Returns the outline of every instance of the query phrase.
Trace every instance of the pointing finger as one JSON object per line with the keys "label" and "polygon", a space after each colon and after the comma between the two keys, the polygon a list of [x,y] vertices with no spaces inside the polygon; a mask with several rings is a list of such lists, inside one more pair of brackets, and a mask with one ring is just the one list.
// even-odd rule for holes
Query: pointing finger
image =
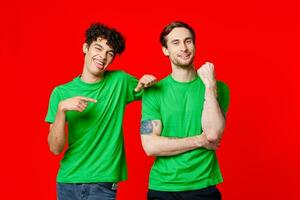
{"label": "pointing finger", "polygon": [[81,97],[80,99],[90,102],[97,103],[97,100],[95,99],[90,98],[86,97]]}

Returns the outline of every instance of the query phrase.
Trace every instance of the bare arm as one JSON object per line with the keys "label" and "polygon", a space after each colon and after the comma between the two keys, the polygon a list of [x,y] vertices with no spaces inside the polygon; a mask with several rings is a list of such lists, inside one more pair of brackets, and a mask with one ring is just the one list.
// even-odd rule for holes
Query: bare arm
{"label": "bare arm", "polygon": [[161,136],[162,124],[160,120],[146,120],[141,122],[141,133],[142,145],[145,151],[148,156],[168,156],[180,154],[197,148],[204,147],[208,149],[216,149],[219,145],[216,143],[211,143],[206,139],[206,135],[202,134],[197,136],[182,138],[177,138],[165,137]]}
{"label": "bare arm", "polygon": [[207,139],[211,142],[215,142],[220,141],[221,138],[225,127],[225,119],[221,109],[217,100],[217,86],[216,81],[214,75],[214,68],[213,64],[209,63],[205,63],[198,71],[198,73],[200,77],[203,81],[205,85],[206,88],[205,93],[205,99],[203,109],[201,122],[203,131],[207,134]]}
{"label": "bare arm", "polygon": [[62,152],[66,143],[67,137],[65,133],[65,125],[66,123],[65,114],[66,116],[65,112],[60,109],[58,109],[55,120],[53,124],[50,124],[50,126],[48,138],[48,143],[50,150],[53,154],[58,155]]}
{"label": "bare arm", "polygon": [[50,124],[50,128],[48,136],[48,143],[50,150],[53,154],[58,155],[62,152],[66,144],[67,138],[65,131],[66,121],[66,112],[70,110],[81,112],[87,107],[87,102],[92,102],[96,103],[97,101],[96,100],[84,97],[74,97],[61,101],[59,104],[54,123]]}

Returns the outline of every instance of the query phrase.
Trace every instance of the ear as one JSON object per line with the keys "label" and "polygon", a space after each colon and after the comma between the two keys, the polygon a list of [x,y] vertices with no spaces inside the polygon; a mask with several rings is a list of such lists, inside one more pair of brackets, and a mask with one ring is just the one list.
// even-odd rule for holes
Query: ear
{"label": "ear", "polygon": [[162,49],[163,53],[165,56],[169,56],[169,52],[167,48],[163,46]]}
{"label": "ear", "polygon": [[83,53],[86,54],[88,50],[88,46],[87,43],[84,43],[83,46]]}

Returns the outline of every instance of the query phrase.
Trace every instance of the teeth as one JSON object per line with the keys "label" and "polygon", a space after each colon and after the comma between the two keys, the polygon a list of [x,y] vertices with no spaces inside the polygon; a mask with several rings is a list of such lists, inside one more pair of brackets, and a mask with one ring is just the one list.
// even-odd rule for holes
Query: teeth
{"label": "teeth", "polygon": [[189,56],[179,56],[184,59],[189,58]]}

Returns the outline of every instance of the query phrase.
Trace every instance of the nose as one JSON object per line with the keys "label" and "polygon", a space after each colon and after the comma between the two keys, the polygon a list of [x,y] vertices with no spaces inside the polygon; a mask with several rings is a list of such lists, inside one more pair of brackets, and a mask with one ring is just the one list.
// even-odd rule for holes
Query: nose
{"label": "nose", "polygon": [[179,44],[181,45],[179,47],[181,51],[186,51],[187,49],[187,45],[183,42]]}
{"label": "nose", "polygon": [[107,58],[107,55],[105,51],[101,51],[99,54],[100,58],[104,60],[108,59]]}

